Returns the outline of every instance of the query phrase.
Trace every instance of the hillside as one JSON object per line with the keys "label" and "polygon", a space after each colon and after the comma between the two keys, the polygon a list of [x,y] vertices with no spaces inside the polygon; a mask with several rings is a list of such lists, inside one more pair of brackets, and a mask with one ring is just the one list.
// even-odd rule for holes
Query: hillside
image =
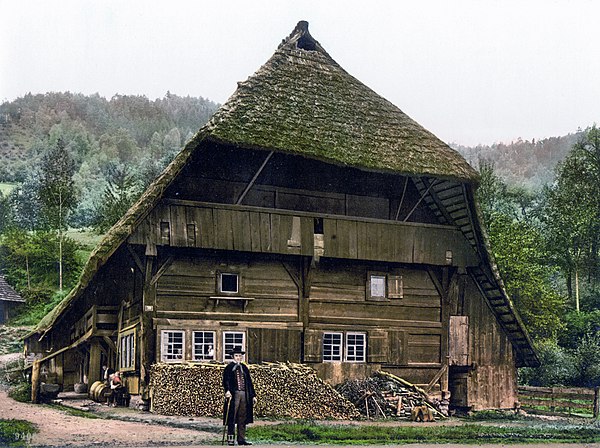
{"label": "hillside", "polygon": [[516,184],[535,189],[552,182],[554,178],[554,171],[557,164],[563,160],[574,144],[582,135],[582,131],[560,137],[554,137],[541,140],[525,140],[519,139],[510,143],[496,143],[492,145],[481,145],[470,147],[455,144],[451,146],[462,154],[473,167],[478,168],[480,160],[492,162],[497,175],[510,185]]}
{"label": "hillside", "polygon": [[152,148],[159,151],[153,155],[163,155],[161,148],[156,148],[168,138],[170,144],[180,145],[206,122],[219,105],[203,98],[182,97],[168,93],[163,98],[152,101],[143,96],[116,95],[109,99],[94,95],[89,96],[67,92],[53,93],[28,95],[0,105],[0,182],[21,181],[27,176],[32,164],[40,155],[52,138],[62,138],[76,152],[78,162],[82,163],[103,150],[115,149],[106,146],[117,146],[116,150],[123,150],[122,154],[105,154],[110,157],[116,155],[128,161]]}

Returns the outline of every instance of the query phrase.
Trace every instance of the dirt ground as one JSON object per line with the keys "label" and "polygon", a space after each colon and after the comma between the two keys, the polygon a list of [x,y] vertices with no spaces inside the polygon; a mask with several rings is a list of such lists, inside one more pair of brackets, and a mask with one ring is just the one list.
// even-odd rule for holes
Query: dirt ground
{"label": "dirt ground", "polygon": [[[63,409],[50,405],[37,405],[17,402],[8,397],[6,387],[0,385],[0,418],[26,420],[36,425],[39,430],[30,440],[31,447],[137,447],[178,446],[192,447],[221,445],[222,427],[221,420],[216,418],[169,416],[165,416],[139,411],[133,408],[110,408],[89,399],[86,394],[76,394],[72,392],[61,393],[59,397],[63,405],[101,417],[96,419],[71,415]],[[377,421],[354,422],[331,421],[326,423],[356,425],[364,424],[385,426],[414,425],[412,421]],[[558,448],[573,447],[600,448],[600,444],[544,444],[544,448]],[[454,444],[434,445],[416,444],[409,446],[416,448],[455,448],[475,445],[458,445]],[[459,419],[417,424],[423,426],[458,425],[465,423]],[[19,355],[0,355],[0,367]],[[254,425],[267,425],[279,423],[271,420],[258,419]],[[486,445],[486,448],[499,448],[505,445]],[[518,445],[509,445],[510,448],[518,448]],[[522,445],[529,448],[533,445]]]}
{"label": "dirt ground", "polygon": [[[62,404],[77,409],[89,409],[89,412],[105,418],[95,419],[73,416],[58,408],[47,405],[36,405],[17,402],[9,398],[5,390],[0,390],[0,418],[12,418],[30,421],[39,428],[39,432],[33,436],[30,442],[32,447],[136,447],[181,446],[194,447],[221,444],[221,423],[219,419],[162,416],[140,411],[130,408],[110,408],[93,402],[82,395],[71,393],[61,394]],[[545,444],[543,448],[558,448],[575,447],[600,448],[600,444]],[[441,445],[432,445],[418,444],[410,447],[431,448],[457,448],[464,445],[447,444]],[[453,424],[462,424],[459,420],[430,423],[426,425]],[[387,422],[383,421],[376,424],[385,425],[412,424],[408,422]],[[260,420],[256,424],[273,424],[277,422]],[[486,445],[486,448],[500,448],[506,445]],[[507,445],[511,448],[517,448],[517,445]],[[347,422],[347,424],[362,424],[355,422]],[[530,448],[533,445],[522,445]]]}

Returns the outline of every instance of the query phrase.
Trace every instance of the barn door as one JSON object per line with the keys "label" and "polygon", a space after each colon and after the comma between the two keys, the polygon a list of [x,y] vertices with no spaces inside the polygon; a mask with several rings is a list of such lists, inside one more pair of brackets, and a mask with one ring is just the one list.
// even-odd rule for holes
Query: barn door
{"label": "barn door", "polygon": [[465,366],[469,365],[469,325],[468,316],[450,316],[449,327],[449,366]]}

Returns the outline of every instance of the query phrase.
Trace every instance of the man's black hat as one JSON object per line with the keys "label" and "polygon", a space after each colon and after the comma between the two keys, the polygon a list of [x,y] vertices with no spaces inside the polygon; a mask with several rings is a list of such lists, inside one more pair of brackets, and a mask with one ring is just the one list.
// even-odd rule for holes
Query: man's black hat
{"label": "man's black hat", "polygon": [[233,356],[235,354],[245,354],[245,353],[240,346],[236,346],[228,353]]}

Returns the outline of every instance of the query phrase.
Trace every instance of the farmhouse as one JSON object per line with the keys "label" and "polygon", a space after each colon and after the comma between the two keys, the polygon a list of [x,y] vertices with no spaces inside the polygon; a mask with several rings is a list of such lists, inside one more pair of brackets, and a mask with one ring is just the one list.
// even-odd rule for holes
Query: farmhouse
{"label": "farmhouse", "polygon": [[198,363],[227,360],[232,346],[244,346],[248,362],[289,361],[311,364],[331,384],[382,369],[438,392],[451,390],[452,405],[476,409],[513,407],[516,400],[516,367],[539,364],[530,340],[505,290],[492,258],[475,198],[479,175],[461,156],[397,108],[343,70],[308,32],[308,24],[301,21],[265,64],[243,83],[114,227],[93,252],[76,287],[37,327],[26,341],[26,351],[37,354],[52,380],[67,388],[78,382],[98,381],[103,362],[124,372],[130,392],[149,399],[149,374],[152,363]]}

